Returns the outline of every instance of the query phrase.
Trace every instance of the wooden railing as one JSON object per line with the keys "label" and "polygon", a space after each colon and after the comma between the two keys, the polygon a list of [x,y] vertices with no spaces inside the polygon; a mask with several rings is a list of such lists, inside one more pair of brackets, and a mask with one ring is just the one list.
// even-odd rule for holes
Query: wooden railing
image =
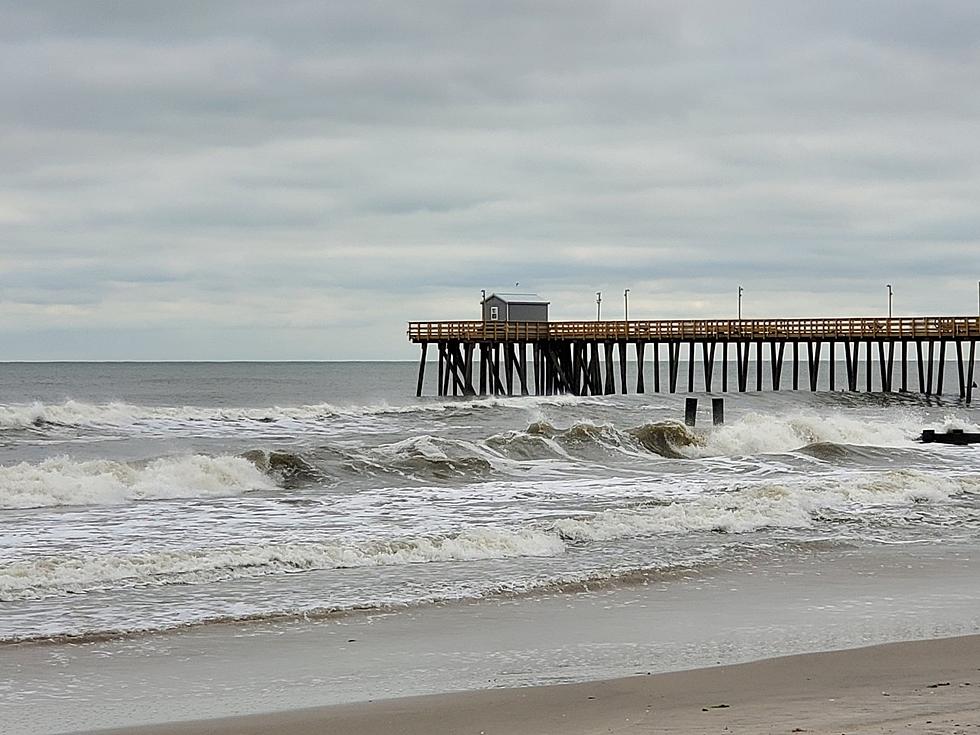
{"label": "wooden railing", "polygon": [[851,318],[739,320],[666,320],[522,322],[459,321],[409,322],[408,337],[413,342],[435,342],[453,340],[466,342],[491,341],[589,340],[602,341],[661,341],[708,340],[725,341],[742,339],[767,340],[894,339],[901,340],[953,338],[980,338],[980,317],[936,317],[882,318],[857,317]]}

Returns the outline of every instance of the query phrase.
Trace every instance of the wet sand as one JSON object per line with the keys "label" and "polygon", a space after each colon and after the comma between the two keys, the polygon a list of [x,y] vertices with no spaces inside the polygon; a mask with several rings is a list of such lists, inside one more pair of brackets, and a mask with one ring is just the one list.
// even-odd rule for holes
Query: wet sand
{"label": "wet sand", "polygon": [[577,684],[490,690],[405,698],[212,720],[103,731],[147,735],[247,735],[263,733],[353,735],[471,733],[477,734],[570,735],[600,733],[899,733],[980,733],[980,636],[963,637],[889,644],[843,651],[797,655],[741,664]]}
{"label": "wet sand", "polygon": [[[943,549],[917,547],[873,555],[824,551],[808,560],[796,558],[747,570],[721,570],[655,583],[372,613],[323,620],[221,624],[119,639],[0,646],[0,731],[7,735],[36,735],[124,728],[120,732],[259,732],[609,732],[640,722],[644,732],[702,732],[706,726],[745,732],[791,732],[797,727],[814,732],[860,732],[856,725],[923,715],[911,731],[923,731],[932,714],[967,709],[980,699],[980,657],[974,636],[980,631],[979,560]],[[932,641],[860,652],[804,654],[912,640]],[[175,724],[207,720],[207,726]]]}

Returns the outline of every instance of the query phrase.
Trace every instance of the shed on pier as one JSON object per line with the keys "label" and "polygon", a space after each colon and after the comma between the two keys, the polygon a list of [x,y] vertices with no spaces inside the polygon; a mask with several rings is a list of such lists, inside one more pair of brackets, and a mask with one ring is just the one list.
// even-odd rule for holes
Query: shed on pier
{"label": "shed on pier", "polygon": [[483,305],[483,320],[494,322],[547,322],[550,303],[537,294],[529,293],[494,293],[485,298]]}

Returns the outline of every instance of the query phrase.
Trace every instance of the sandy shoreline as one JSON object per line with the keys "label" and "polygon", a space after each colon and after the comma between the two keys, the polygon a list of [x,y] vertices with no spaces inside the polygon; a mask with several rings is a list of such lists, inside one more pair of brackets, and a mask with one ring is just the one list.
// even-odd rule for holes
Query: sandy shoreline
{"label": "sandy shoreline", "polygon": [[577,684],[486,690],[385,700],[219,719],[99,731],[145,735],[244,735],[274,732],[295,735],[329,732],[333,735],[358,735],[450,733],[546,735],[608,733],[894,733],[903,732],[955,734],[980,732],[980,635],[888,644],[849,650],[797,655],[740,664]]}
{"label": "sandy shoreline", "polygon": [[[700,732],[717,721],[719,732],[791,732],[797,727],[814,732],[859,732],[854,725],[921,714],[937,703],[945,713],[969,709],[980,696],[980,656],[975,635],[980,632],[978,570],[974,557],[946,548],[887,549],[878,554],[827,551],[744,570],[717,570],[663,583],[504,600],[490,599],[410,610],[368,613],[331,620],[224,624],[115,640],[1,647],[0,730],[5,735],[35,735],[95,731],[160,733],[307,732],[371,733],[375,732],[572,733],[620,731],[630,723],[645,723],[638,732]],[[876,644],[884,646],[856,654],[852,649]],[[925,718],[911,731],[927,731]],[[928,689],[929,684],[947,682],[952,686]],[[847,691],[838,686],[849,671]],[[845,649],[843,653],[806,654]]]}

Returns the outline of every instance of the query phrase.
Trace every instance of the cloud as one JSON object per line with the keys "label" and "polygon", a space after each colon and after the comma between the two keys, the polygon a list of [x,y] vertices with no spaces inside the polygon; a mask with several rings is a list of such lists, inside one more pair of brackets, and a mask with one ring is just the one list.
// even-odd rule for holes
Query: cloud
{"label": "cloud", "polygon": [[631,314],[676,318],[727,315],[736,284],[745,285],[749,315],[868,314],[885,308],[884,283],[896,286],[896,313],[973,313],[979,249],[980,141],[977,137],[980,10],[974,3],[788,3],[618,2],[603,4],[535,2],[320,3],[296,1],[278,3],[4,2],[0,42],[0,214],[0,330],[10,358],[406,358],[405,320],[473,316],[478,291],[520,283],[551,298],[555,317],[590,318],[595,290],[631,293]]}

